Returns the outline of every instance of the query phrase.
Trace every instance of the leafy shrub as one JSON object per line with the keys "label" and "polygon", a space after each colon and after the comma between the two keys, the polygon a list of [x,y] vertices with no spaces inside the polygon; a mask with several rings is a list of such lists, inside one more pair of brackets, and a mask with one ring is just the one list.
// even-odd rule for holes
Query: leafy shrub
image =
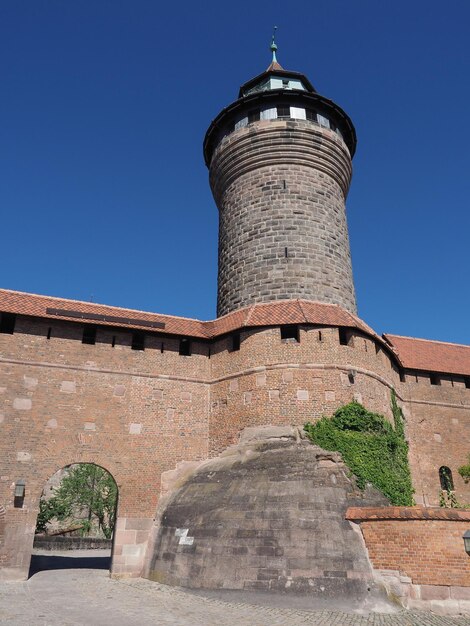
{"label": "leafy shrub", "polygon": [[465,483],[466,483],[470,482],[470,454],[468,458],[469,459],[469,463],[458,468],[458,471]]}
{"label": "leafy shrub", "polygon": [[368,411],[360,403],[352,402],[338,409],[331,418],[325,417],[314,424],[309,423],[305,425],[305,430],[311,441],[325,449],[340,452],[344,461],[356,477],[358,487],[363,489],[369,482],[383,493],[393,505],[413,505],[413,491],[408,460],[408,446],[404,437],[403,417],[393,391],[391,401],[394,420],[394,427],[382,416]]}

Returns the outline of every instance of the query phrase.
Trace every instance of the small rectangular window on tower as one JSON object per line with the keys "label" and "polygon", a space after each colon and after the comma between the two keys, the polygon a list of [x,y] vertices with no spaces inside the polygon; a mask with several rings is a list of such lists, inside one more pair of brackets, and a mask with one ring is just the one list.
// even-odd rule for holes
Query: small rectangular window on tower
{"label": "small rectangular window on tower", "polygon": [[241,341],[239,332],[235,332],[231,334],[230,343],[231,341],[230,350],[231,352],[240,350],[240,345]]}
{"label": "small rectangular window on tower", "polygon": [[283,325],[280,329],[281,340],[284,342],[295,343],[300,343],[299,333],[299,329],[298,325]]}
{"label": "small rectangular window on tower", "polygon": [[85,325],[83,329],[82,342],[83,344],[94,345],[96,342],[96,326],[92,325]]}
{"label": "small rectangular window on tower", "polygon": [[180,340],[179,353],[181,356],[190,356],[191,354],[191,343],[190,339],[186,338],[184,338]]}
{"label": "small rectangular window on tower", "polygon": [[251,123],[251,122],[258,121],[260,118],[260,110],[258,109],[256,110],[251,110],[248,114],[248,122]]}
{"label": "small rectangular window on tower", "polygon": [[285,105],[278,105],[277,108],[277,114],[278,118],[286,117],[289,118],[290,116],[290,107]]}
{"label": "small rectangular window on tower", "polygon": [[307,108],[306,111],[306,119],[310,121],[317,122],[317,114],[314,110]]}
{"label": "small rectangular window on tower", "polygon": [[430,373],[430,381],[431,385],[437,385],[437,386],[441,385],[441,381],[439,376],[438,375],[434,373]]}
{"label": "small rectangular window on tower", "polygon": [[16,315],[9,313],[0,313],[0,333],[9,334],[13,334],[14,332],[16,320]]}
{"label": "small rectangular window on tower", "polygon": [[352,331],[346,328],[341,327],[338,329],[339,335],[339,341],[340,345],[351,346],[351,348],[354,344],[354,339]]}
{"label": "small rectangular window on tower", "polygon": [[141,351],[145,350],[145,334],[141,332],[134,332],[132,336],[132,341],[131,346],[132,350],[137,350]]}

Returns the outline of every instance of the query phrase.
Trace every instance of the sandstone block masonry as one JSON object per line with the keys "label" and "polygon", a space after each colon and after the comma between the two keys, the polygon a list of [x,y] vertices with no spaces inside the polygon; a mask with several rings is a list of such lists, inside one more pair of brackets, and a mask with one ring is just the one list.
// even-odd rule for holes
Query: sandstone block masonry
{"label": "sandstone block masonry", "polygon": [[226,136],[216,148],[210,162],[210,182],[219,211],[218,316],[223,315],[248,304],[293,298],[302,298],[339,305],[354,313],[356,308],[345,207],[352,171],[350,152],[345,143],[335,132],[308,121],[290,120],[267,120],[253,123]]}

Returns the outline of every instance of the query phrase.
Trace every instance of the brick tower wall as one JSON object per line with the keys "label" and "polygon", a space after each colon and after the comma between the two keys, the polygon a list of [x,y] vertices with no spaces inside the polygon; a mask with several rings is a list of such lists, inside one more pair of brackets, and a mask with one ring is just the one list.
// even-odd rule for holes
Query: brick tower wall
{"label": "brick tower wall", "polygon": [[218,317],[248,304],[282,299],[299,298],[337,304],[354,313],[356,308],[345,207],[345,200],[352,175],[351,156],[342,139],[335,132],[308,121],[275,119],[255,122],[226,136],[216,148],[210,166],[211,187],[220,212],[219,237]]}

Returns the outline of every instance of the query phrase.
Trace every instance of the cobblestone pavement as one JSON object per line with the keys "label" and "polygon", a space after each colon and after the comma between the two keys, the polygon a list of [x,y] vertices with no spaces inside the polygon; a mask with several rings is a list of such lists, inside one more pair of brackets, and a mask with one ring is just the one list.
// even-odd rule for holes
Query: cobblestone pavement
{"label": "cobblestone pavement", "polygon": [[[400,611],[392,614],[374,613],[362,615],[324,609],[320,611],[255,604],[256,596],[247,595],[243,602],[226,601],[222,599],[195,595],[183,589],[165,586],[142,579],[135,579],[120,581],[110,579],[106,569],[55,569],[36,573],[27,582],[15,583],[0,583],[0,623],[15,626],[207,626],[291,626],[303,625],[324,626],[443,626],[470,625],[470,618],[441,617],[430,613]],[[70,565],[70,552],[65,558],[61,567]]]}

